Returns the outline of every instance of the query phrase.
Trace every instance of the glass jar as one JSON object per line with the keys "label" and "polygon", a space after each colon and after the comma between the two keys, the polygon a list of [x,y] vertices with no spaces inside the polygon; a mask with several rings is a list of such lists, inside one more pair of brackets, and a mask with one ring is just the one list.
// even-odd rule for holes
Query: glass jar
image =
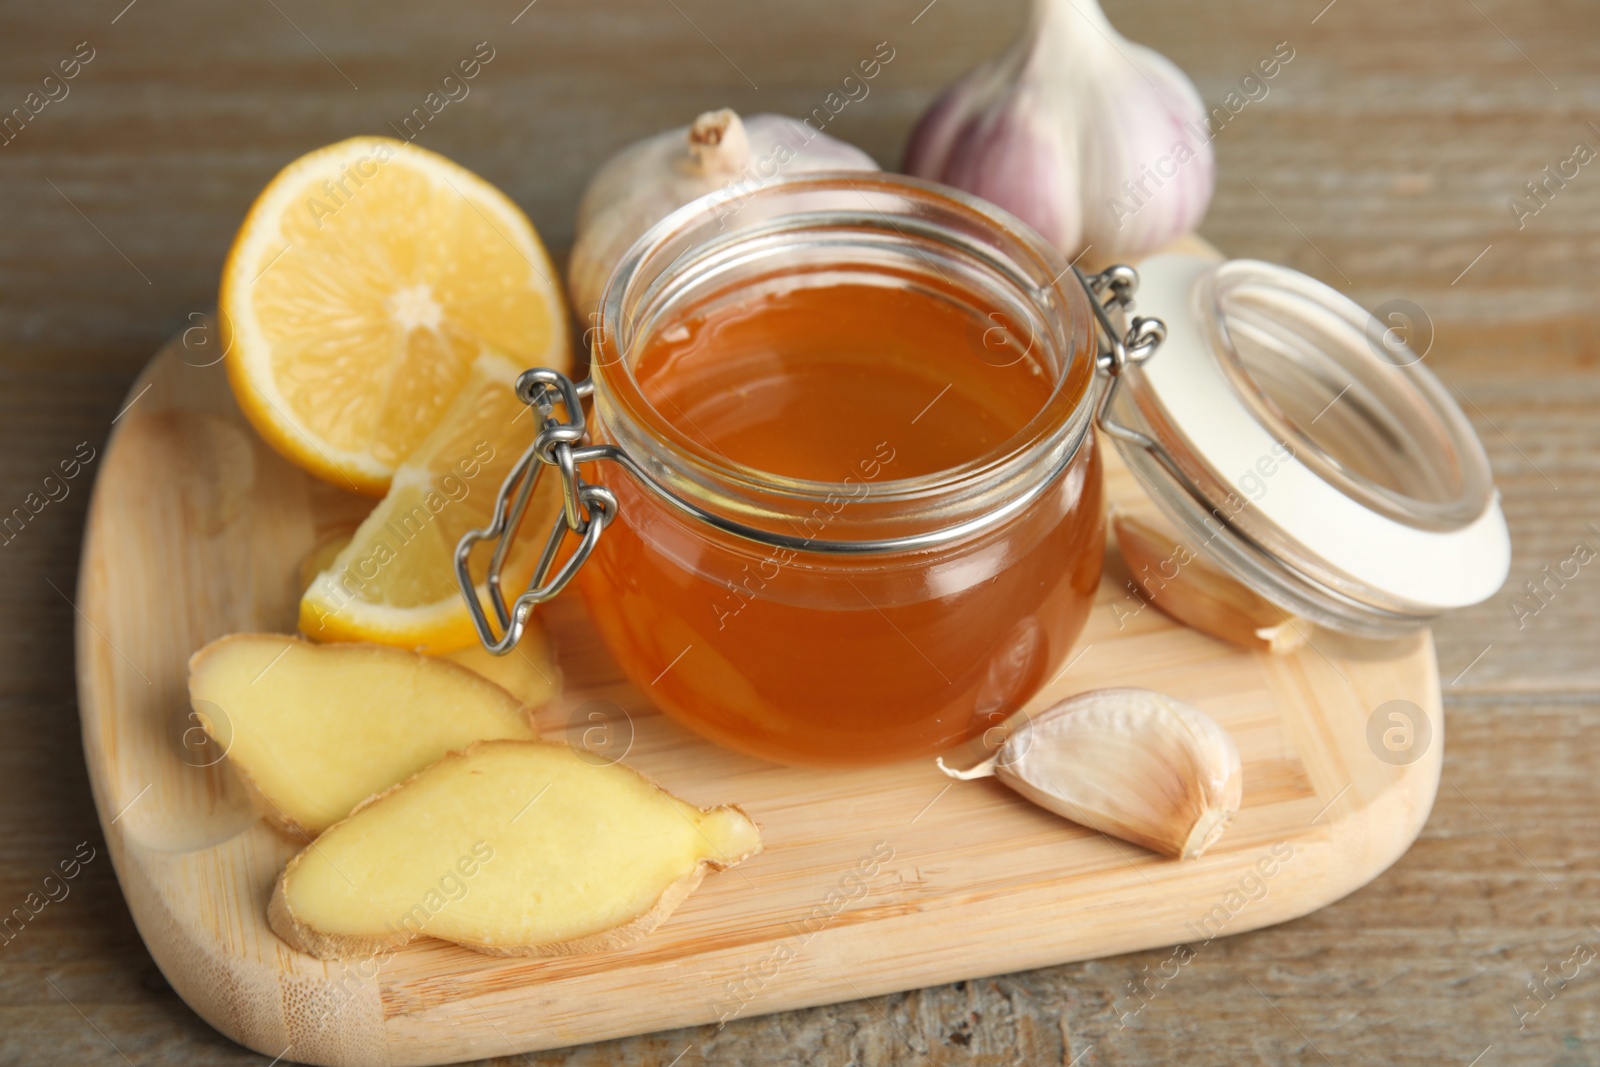
{"label": "glass jar", "polygon": [[[578,577],[589,609],[609,648],[633,682],[670,716],[720,744],[770,760],[828,766],[883,763],[941,752],[1003,721],[1048,681],[1083,627],[1098,584],[1105,541],[1099,457],[1090,431],[1098,392],[1090,298],[1060,255],[1005,213],[954,191],[887,174],[790,177],[699,201],[662,223],[634,247],[613,275],[593,336],[591,440],[629,458],[625,472],[584,470],[616,495],[617,512]],[[743,428],[744,454],[731,456],[688,413],[717,409],[717,390],[743,390],[744,383],[710,372],[671,396],[666,379],[639,373],[652,347],[699,324],[710,360],[736,358],[726,315],[779,305],[799,310],[783,323],[829,347],[887,345],[939,319],[924,343],[972,363],[942,368],[915,399],[895,382],[853,381],[845,367],[828,399]],[[994,414],[985,410],[1013,386],[1038,406],[999,422],[991,447],[953,466],[927,470],[930,408],[949,433]],[[742,461],[791,436],[810,440],[788,470],[761,469]],[[785,370],[757,359],[766,387]],[[847,303],[869,291],[871,316]],[[811,457],[832,456],[831,478]],[[724,402],[720,427],[738,421]]]}
{"label": "glass jar", "polygon": [[[1126,318],[1139,277],[1123,266],[1086,279],[1018,220],[961,192],[897,176],[858,172],[797,176],[725,190],[670,215],[631,249],[612,277],[594,330],[592,378],[580,385],[547,368],[523,373],[517,391],[543,417],[535,440],[500,493],[493,524],[462,539],[455,569],[484,645],[502,654],[514,644],[529,613],[579,575],[595,623],[630,678],[671,716],[721,744],[772,760],[819,765],[874,764],[932,754],[997,727],[1053,677],[1083,625],[1097,587],[1105,542],[1097,424],[1159,507],[1211,560],[1286,610],[1316,624],[1372,638],[1399,635],[1494,594],[1509,572],[1510,541],[1483,447],[1446,390],[1389,326],[1314,279],[1274,265],[1166,253],[1143,262],[1140,303],[1165,319]],[[565,502],[530,586],[507,608],[497,574],[539,474],[555,467]],[[486,584],[475,584],[467,564],[474,543],[499,539]],[[580,401],[593,393],[593,427]]]}

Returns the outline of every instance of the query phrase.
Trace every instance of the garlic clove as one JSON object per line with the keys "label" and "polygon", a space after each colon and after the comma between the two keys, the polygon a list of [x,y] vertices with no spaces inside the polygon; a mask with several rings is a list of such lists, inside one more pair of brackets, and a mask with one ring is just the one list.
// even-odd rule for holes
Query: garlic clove
{"label": "garlic clove", "polygon": [[992,775],[1029,800],[1072,821],[1169,856],[1193,860],[1214,844],[1241,806],[1243,773],[1237,748],[1229,734],[1204,712],[1150,689],[1115,688],[1088,692],[1068,699],[1022,721],[992,758],[970,771],[954,771],[937,761],[946,774],[962,780]]}
{"label": "garlic clove", "polygon": [[1059,127],[1033,107],[1000,107],[988,114],[988,120],[974,127],[943,173],[943,181],[1004,207],[1027,222],[1055,247],[1077,247],[1082,237],[1083,216],[1076,206],[1080,198],[1076,143],[1065,140]]}
{"label": "garlic clove", "polygon": [[1123,41],[1141,76],[1128,78],[1116,89],[1117,100],[1105,96],[1102,120],[1115,121],[1114,133],[1109,123],[1102,136],[1084,138],[1085,246],[1093,245],[1099,255],[1115,258],[1139,256],[1158,249],[1195,228],[1203,217],[1214,190],[1214,164],[1206,109],[1193,84],[1172,61],[1150,49]]}
{"label": "garlic clove", "polygon": [[1191,81],[1166,58],[1119,35],[1093,0],[1034,0],[1029,27],[1008,52],[967,74],[933,104],[913,131],[904,165],[908,173],[941,181],[988,199],[1022,218],[1070,257],[1093,246],[1097,258],[1106,262],[1147,253],[1195,227],[1204,212],[1213,191],[1214,166],[1207,112]]}
{"label": "garlic clove", "polygon": [[1026,54],[1015,45],[1006,54],[977,66],[942,92],[918,121],[911,134],[902,167],[907,174],[930,176],[943,173],[950,164],[955,147],[973,118],[990,110],[999,94],[1015,82],[1017,69]]}
{"label": "garlic clove", "polygon": [[877,165],[867,154],[800,121],[780,115],[762,114],[743,119],[730,109],[702,113],[694,123],[645,138],[619,151],[594,174],[579,203],[574,244],[567,270],[568,290],[575,309],[583,317],[596,312],[610,275],[629,247],[657,222],[681,206],[738,181],[771,179],[779,174],[822,169],[877,170]]}
{"label": "garlic clove", "polygon": [[1169,531],[1128,515],[1113,515],[1113,526],[1122,555],[1143,597],[1171,618],[1209,635],[1245,648],[1276,654],[1293,652],[1305,644],[1310,623],[1288,613],[1214,566]]}
{"label": "garlic clove", "polygon": [[905,173],[916,175],[942,174],[955,142],[973,108],[978,86],[992,75],[987,65],[976,68],[944,90],[922,115],[909,138],[902,164]]}

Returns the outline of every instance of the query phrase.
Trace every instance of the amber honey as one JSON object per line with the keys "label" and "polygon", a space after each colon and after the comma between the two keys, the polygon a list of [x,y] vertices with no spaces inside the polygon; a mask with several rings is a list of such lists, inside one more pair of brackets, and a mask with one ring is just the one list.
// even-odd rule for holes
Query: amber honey
{"label": "amber honey", "polygon": [[861,460],[892,452],[882,478],[905,479],[954,468],[985,455],[1022,430],[1043,407],[1055,385],[1035,363],[983,334],[997,328],[943,295],[914,288],[859,283],[799,288],[687,318],[660,332],[637,357],[633,369],[647,399],[664,418],[705,449],[732,462],[772,474],[826,483],[861,474]]}
{"label": "amber honey", "polygon": [[[635,479],[610,478],[621,508],[579,578],[592,614],[613,653],[636,685],[673,718],[721,744],[775,761],[820,765],[868,764],[929,755],[981,734],[1025,702],[1059,667],[1086,618],[1099,577],[1104,540],[1098,454],[1087,435],[1029,506],[964,540],[924,549],[860,556],[754,544],[720,533],[675,510]],[[627,358],[639,418],[707,466],[742,484],[772,482],[771,527],[805,539],[845,541],[880,527],[900,532],[890,521],[898,502],[938,493],[941,480],[982,487],[986,462],[1018,452],[1041,428],[1044,413],[1081,404],[1090,376],[1078,364],[1070,374],[1032,350],[1032,338],[1014,336],[1006,317],[943,281],[859,273],[836,280],[761,286],[696,302],[657,322]],[[596,410],[596,437],[608,440],[605,411]]]}

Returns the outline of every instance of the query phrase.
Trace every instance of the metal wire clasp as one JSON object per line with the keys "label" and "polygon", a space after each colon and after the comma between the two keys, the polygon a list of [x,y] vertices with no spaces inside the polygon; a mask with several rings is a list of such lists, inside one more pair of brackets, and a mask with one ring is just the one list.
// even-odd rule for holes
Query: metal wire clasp
{"label": "metal wire clasp", "polygon": [[[575,383],[559,371],[537,367],[520,374],[515,387],[518,398],[531,408],[540,422],[539,432],[499,489],[490,526],[467,533],[456,547],[454,562],[456,577],[481,641],[490,653],[505,654],[518,642],[534,607],[559,595],[590,555],[606,525],[617,513],[617,500],[607,487],[585,481],[578,473],[578,465],[591,457],[582,446],[586,431],[582,400],[593,389],[590,381]],[[529,585],[508,609],[501,585],[504,563],[541,475],[553,466],[561,479],[562,509],[553,523]],[[470,576],[469,559],[475,545],[484,540],[495,542],[484,585],[481,591]],[[556,569],[558,554],[569,533],[579,538],[575,551]],[[487,597],[496,622],[491,623],[482,601]]]}
{"label": "metal wire clasp", "polygon": [[1109,381],[1096,406],[1095,423],[1110,436],[1127,439],[1138,436],[1142,445],[1149,440],[1115,422],[1108,416],[1125,371],[1149,358],[1166,338],[1167,328],[1161,320],[1150,317],[1135,317],[1123,328],[1127,309],[1131,306],[1138,283],[1137,271],[1127,265],[1116,265],[1094,275],[1085,276],[1076,267],[1072,268],[1089,296],[1098,324],[1097,370],[1106,375]]}

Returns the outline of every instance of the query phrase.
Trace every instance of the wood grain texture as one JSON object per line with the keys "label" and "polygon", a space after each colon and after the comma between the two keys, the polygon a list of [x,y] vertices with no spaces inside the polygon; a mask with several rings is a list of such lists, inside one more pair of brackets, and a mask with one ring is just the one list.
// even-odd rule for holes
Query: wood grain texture
{"label": "wood grain texture", "polygon": [[[764,853],[711,880],[644,941],[614,953],[558,959],[498,960],[435,941],[331,964],[292,951],[267,928],[266,900],[285,861],[306,842],[288,840],[257,813],[221,751],[185,747],[187,663],[193,650],[229,632],[281,629],[293,615],[300,562],[326,529],[371,501],[346,498],[293,468],[256,439],[234,404],[221,366],[192,367],[178,339],[157,357],[129,394],[140,399],[109,440],[87,527],[79,587],[78,668],[85,751],[108,852],[147,946],[176,990],[207,1022],[259,1052],[352,1067],[439,1063],[717,1021],[1183,941],[1200,941],[1301,916],[1366,883],[1401,854],[1420,830],[1436,792],[1442,747],[1428,744],[1405,765],[1377,759],[1365,728],[1372,708],[1406,700],[1436,736],[1443,725],[1430,635],[1380,646],[1320,637],[1300,653],[1275,658],[1233,650],[1130,600],[1120,568],[1109,567],[1077,653],[1025,710],[1038,710],[1073,692],[1137,681],[1207,709],[1236,739],[1244,765],[1244,807],[1222,840],[1199,861],[1179,863],[1068,824],[1027,804],[994,782],[951,784],[926,760],[852,773],[783,768],[719,750],[658,715],[604,652],[579,600],[563,597],[546,616],[564,671],[564,699],[542,712],[540,725],[559,738],[598,700],[620,707],[629,764],[696,805],[735,801],[763,826]],[[1113,507],[1150,511],[1127,469],[1108,461],[1107,495]]]}
{"label": "wood grain texture", "polygon": [[[13,6],[0,13],[0,101],[9,109],[80,39],[99,49],[71,90],[0,152],[0,505],[14,507],[83,442],[100,450],[133,380],[156,347],[213,304],[222,254],[248,202],[277,168],[302,151],[356,132],[382,132],[481,39],[499,50],[469,99],[443,112],[419,141],[456,157],[510,191],[559,252],[584,178],[618,144],[712,106],[806,112],[880,39],[899,50],[868,99],[842,113],[836,130],[892,166],[915,115],[937,88],[1003,44],[1020,20],[1020,4],[888,2],[767,5],[541,0],[512,25],[523,4],[206,6],[196,0]],[[1600,1064],[1600,1016],[1590,968],[1521,1028],[1513,1011],[1528,979],[1596,939],[1600,786],[1600,579],[1588,570],[1519,630],[1503,595],[1435,628],[1449,727],[1441,794],[1419,842],[1391,871],[1341,903],[1286,925],[1217,942],[1122,1029],[1131,982],[1163,964],[1164,950],[644,1037],[502,1062],[699,1064],[1323,1063]],[[1214,105],[1279,40],[1293,43],[1297,58],[1218,137],[1219,190],[1201,231],[1232,253],[1288,262],[1372,305],[1403,297],[1424,307],[1437,334],[1430,362],[1473,403],[1464,406],[1489,447],[1514,533],[1513,588],[1563,558],[1599,517],[1600,183],[1588,169],[1519,230],[1506,199],[1583,138],[1600,105],[1600,35],[1583,0],[1395,5],[1372,0],[1300,3],[1106,1],[1121,29],[1175,58]],[[0,553],[0,912],[16,907],[84,840],[98,855],[0,954],[0,1063],[268,1063],[220,1036],[180,1003],[146,955],[105,857],[81,759],[71,659],[78,538],[97,458]],[[352,90],[318,48],[361,86]]]}

